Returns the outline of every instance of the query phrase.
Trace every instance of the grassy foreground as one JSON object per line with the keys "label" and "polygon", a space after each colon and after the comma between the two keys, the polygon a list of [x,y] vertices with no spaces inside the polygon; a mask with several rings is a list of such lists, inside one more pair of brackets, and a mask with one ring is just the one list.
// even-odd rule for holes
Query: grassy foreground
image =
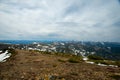
{"label": "grassy foreground", "polygon": [[120,67],[100,66],[93,64],[88,64],[83,61],[81,57],[73,56],[75,55],[71,55],[65,54],[67,55],[55,53],[51,53],[32,51],[18,50],[14,50],[16,51],[11,51],[15,54],[13,56],[5,62],[4,63],[0,63],[0,80],[120,80]]}

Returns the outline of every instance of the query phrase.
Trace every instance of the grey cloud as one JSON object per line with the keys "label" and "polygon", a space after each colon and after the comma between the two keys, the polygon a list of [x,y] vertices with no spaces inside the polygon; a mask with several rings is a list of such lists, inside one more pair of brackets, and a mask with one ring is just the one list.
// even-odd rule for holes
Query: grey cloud
{"label": "grey cloud", "polygon": [[120,15],[119,17],[120,11],[120,7],[119,0],[53,0],[40,0],[42,1],[34,0],[28,0],[30,1],[24,0],[0,0],[0,39],[50,39],[71,40],[83,40],[102,41],[120,41],[120,35],[119,37],[120,31],[119,33],[120,27]]}

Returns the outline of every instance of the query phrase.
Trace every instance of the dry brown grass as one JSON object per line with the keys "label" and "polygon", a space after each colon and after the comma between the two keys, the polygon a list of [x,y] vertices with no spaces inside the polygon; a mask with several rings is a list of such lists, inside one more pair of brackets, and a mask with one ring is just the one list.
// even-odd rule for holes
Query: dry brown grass
{"label": "dry brown grass", "polygon": [[[0,80],[79,80],[77,79],[82,80],[115,80],[115,77],[119,78],[118,73],[120,73],[120,68],[108,67],[103,67],[92,64],[88,64],[80,60],[80,62],[76,63],[72,63],[68,61],[68,60],[72,57],[67,55],[67,58],[66,56],[62,56],[51,54],[46,54],[34,51],[16,50],[18,53],[12,58],[15,58],[4,63],[0,63]],[[116,75],[117,73],[117,77]]]}

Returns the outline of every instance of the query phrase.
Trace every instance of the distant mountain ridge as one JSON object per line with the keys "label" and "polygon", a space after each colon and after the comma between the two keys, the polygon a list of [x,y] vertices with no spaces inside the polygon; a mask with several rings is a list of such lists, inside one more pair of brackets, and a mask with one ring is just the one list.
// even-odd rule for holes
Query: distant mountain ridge
{"label": "distant mountain ridge", "polygon": [[63,53],[72,54],[86,56],[93,54],[100,56],[106,59],[115,60],[120,60],[120,43],[118,42],[90,42],[74,41],[36,41],[32,40],[34,41],[30,40],[7,40],[9,41],[5,40],[7,41],[0,41],[1,45],[0,44],[1,49],[0,47],[1,50],[3,46],[4,46],[4,49],[5,47],[6,49],[5,44],[3,45],[1,44],[4,43],[10,43],[11,44],[6,44],[7,46],[7,47],[9,46],[13,48],[25,49],[30,50],[38,50],[40,51],[55,52]]}

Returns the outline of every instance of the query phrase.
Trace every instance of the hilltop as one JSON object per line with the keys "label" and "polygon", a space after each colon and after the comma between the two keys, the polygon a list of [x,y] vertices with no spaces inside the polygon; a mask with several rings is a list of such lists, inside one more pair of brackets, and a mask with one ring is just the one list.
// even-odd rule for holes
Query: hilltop
{"label": "hilltop", "polygon": [[67,55],[51,53],[42,52],[38,51],[28,50],[22,50],[16,49],[12,55],[6,62],[0,63],[0,80],[36,80],[119,80],[120,78],[120,67],[102,66],[101,66],[94,64],[89,64],[82,60],[81,57],[77,57],[73,55]]}

